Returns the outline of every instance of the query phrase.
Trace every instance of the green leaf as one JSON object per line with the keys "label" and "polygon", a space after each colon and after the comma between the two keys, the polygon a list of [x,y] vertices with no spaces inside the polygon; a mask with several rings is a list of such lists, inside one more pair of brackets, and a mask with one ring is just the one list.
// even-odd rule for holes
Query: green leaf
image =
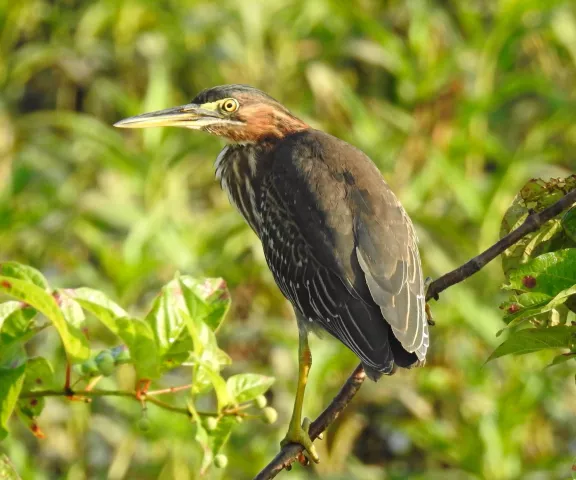
{"label": "green leaf", "polygon": [[507,328],[517,325],[521,321],[532,314],[535,315],[546,305],[551,301],[552,297],[544,293],[536,292],[529,292],[519,295],[512,296],[510,301],[503,303],[500,307],[506,311],[504,318],[504,321],[508,324]]}
{"label": "green leaf", "polygon": [[211,385],[214,388],[217,398],[219,410],[234,403],[234,398],[230,395],[225,381],[219,373],[222,366],[231,363],[230,357],[217,346],[216,338],[214,332],[203,322],[197,318],[193,320],[186,312],[181,313],[186,317],[188,330],[192,339],[194,353],[192,357],[194,364],[192,393],[202,393],[208,390]]}
{"label": "green leaf", "polygon": [[[17,403],[16,412],[21,422],[30,430],[33,435],[39,439],[45,438],[45,435],[40,428],[37,422],[35,413],[33,412],[38,411],[40,413],[45,404],[44,399],[39,399],[39,404],[32,406],[30,404],[26,405],[22,400]],[[28,406],[30,406],[33,408],[28,408]]]}
{"label": "green leaf", "polygon": [[18,400],[17,407],[19,413],[24,415],[32,420],[33,420],[41,414],[45,406],[45,397],[28,397],[26,398],[21,398]]}
{"label": "green leaf", "polygon": [[570,297],[576,294],[576,285],[568,289],[563,290],[554,297],[550,297],[548,294],[533,292],[525,293],[516,297],[512,302],[506,302],[503,306],[508,313],[503,319],[508,324],[506,328],[499,331],[497,336],[504,330],[518,325],[525,321],[530,319],[536,316],[550,311],[567,302]]}
{"label": "green leaf", "polygon": [[6,319],[16,312],[20,311],[22,308],[22,303],[17,301],[8,301],[0,304],[0,332]]}
{"label": "green leaf", "polygon": [[[179,348],[176,352],[182,352],[183,343],[184,337],[190,338],[189,333],[186,327],[186,319],[179,313],[186,308],[186,306],[182,297],[181,287],[179,282],[176,278],[163,287],[160,293],[155,300],[152,307],[145,320],[151,327],[154,333],[160,354],[163,355],[167,353],[171,350],[175,343],[179,342]],[[188,347],[192,346],[191,341],[188,341]],[[176,350],[172,350],[172,358]],[[187,354],[183,361],[189,356]]]}
{"label": "green leaf", "polygon": [[509,354],[523,354],[535,352],[543,349],[554,348],[570,348],[574,340],[574,335],[576,335],[576,327],[568,326],[556,326],[547,328],[533,328],[521,330],[514,333],[491,354],[487,361]]}
{"label": "green leaf", "polygon": [[179,280],[183,297],[189,313],[191,317],[202,321],[208,325],[213,331],[217,331],[230,306],[230,295],[224,280],[219,278],[210,278],[198,280],[189,276],[180,276]]}
{"label": "green leaf", "polygon": [[46,279],[41,272],[34,268],[27,265],[24,265],[17,262],[7,261],[0,264],[0,276],[4,276],[18,279],[28,281],[48,292],[49,289],[49,285]]}
{"label": "green leaf", "polygon": [[54,385],[54,372],[51,365],[45,357],[32,357],[26,363],[26,368],[24,384],[22,390],[25,392],[40,389],[51,389]]}
{"label": "green leaf", "polygon": [[14,467],[7,456],[3,454],[0,454],[0,479],[7,480],[21,480],[21,478],[16,471]]}
{"label": "green leaf", "polygon": [[209,432],[209,445],[213,456],[216,456],[222,449],[228,440],[231,432],[233,428],[237,423],[234,417],[227,415],[219,419],[217,426],[215,430]]}
{"label": "green leaf", "polygon": [[118,319],[128,317],[128,313],[117,304],[107,297],[103,292],[89,288],[78,288],[76,289],[66,289],[59,291],[63,296],[67,296],[71,298],[81,306],[85,310],[89,312],[99,320],[111,331],[121,337],[118,324]]}
{"label": "green leaf", "polygon": [[553,359],[552,363],[547,366],[546,368],[547,368],[561,364],[565,363],[571,360],[576,360],[576,353],[566,353],[557,356]]}
{"label": "green leaf", "polygon": [[224,408],[235,403],[234,399],[228,390],[226,382],[216,369],[212,368],[211,364],[198,361],[197,363],[198,367],[196,370],[196,374],[193,380],[192,392],[199,393],[197,385],[205,385],[207,379],[213,387],[217,397],[218,409],[220,411]]}
{"label": "green leaf", "polygon": [[202,449],[203,453],[201,468],[199,473],[203,475],[213,461],[212,449],[210,447],[209,436],[207,431],[203,426],[201,418],[195,408],[193,403],[189,400],[188,405],[188,409],[194,421],[195,427],[195,440],[198,442]]}
{"label": "green leaf", "polygon": [[0,331],[1,337],[5,342],[9,339],[13,340],[20,339],[30,333],[33,321],[37,313],[35,309],[26,305],[18,301],[8,301],[0,304]]}
{"label": "green leaf", "polygon": [[61,290],[55,290],[54,296],[60,307],[61,312],[68,323],[80,329],[85,323],[85,316],[81,306],[73,299]]}
{"label": "green leaf", "polygon": [[[564,179],[552,179],[547,182],[540,179],[532,179],[524,186],[515,198],[503,217],[500,233],[500,239],[520,226],[532,211],[539,212],[551,205],[564,196],[566,192],[576,187],[576,175],[572,175]],[[554,218],[547,222],[537,231],[529,234],[506,250],[502,255],[502,264],[504,272],[507,276],[514,270],[531,259],[549,251],[567,248],[576,247],[576,242],[566,234],[559,218]]]}
{"label": "green leaf", "polygon": [[563,230],[569,238],[576,242],[576,206],[568,210],[564,215],[561,222]]}
{"label": "green leaf", "polygon": [[160,361],[158,351],[153,332],[149,325],[145,322],[136,318],[121,317],[115,320],[115,324],[119,335],[126,344],[130,352],[130,356],[137,372],[138,378],[143,378],[150,379],[158,377],[160,373],[159,371]]}
{"label": "green leaf", "polygon": [[568,289],[576,284],[576,248],[569,248],[548,253],[541,255],[510,273],[510,288],[520,291],[540,292],[555,297],[560,291]]}
{"label": "green leaf", "polygon": [[254,400],[258,396],[263,394],[271,387],[275,380],[273,377],[250,373],[245,374],[240,374],[229,377],[227,381],[228,389],[231,395],[235,398],[238,403],[246,402]]}
{"label": "green leaf", "polygon": [[13,412],[17,402],[23,384],[26,366],[22,364],[13,368],[4,368],[0,369],[0,441],[4,439],[8,433],[7,426],[8,420]]}
{"label": "green leaf", "polygon": [[43,314],[51,321],[57,330],[61,338],[68,356],[72,360],[83,360],[89,356],[90,352],[87,340],[81,331],[76,327],[68,323],[63,316],[54,298],[41,288],[30,282],[14,278],[4,276],[0,276],[0,291],[30,305]]}

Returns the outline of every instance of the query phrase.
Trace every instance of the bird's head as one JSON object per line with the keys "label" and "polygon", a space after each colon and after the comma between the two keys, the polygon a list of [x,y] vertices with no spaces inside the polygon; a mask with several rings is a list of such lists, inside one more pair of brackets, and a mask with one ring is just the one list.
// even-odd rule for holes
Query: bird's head
{"label": "bird's head", "polygon": [[281,138],[289,134],[309,128],[307,124],[292,115],[287,109],[274,99],[258,89],[245,85],[226,85],[209,88],[203,91],[189,104],[134,116],[115,123],[116,128],[142,128],[168,126],[174,126],[205,131],[225,138],[232,142],[245,143],[258,142],[267,139]]}

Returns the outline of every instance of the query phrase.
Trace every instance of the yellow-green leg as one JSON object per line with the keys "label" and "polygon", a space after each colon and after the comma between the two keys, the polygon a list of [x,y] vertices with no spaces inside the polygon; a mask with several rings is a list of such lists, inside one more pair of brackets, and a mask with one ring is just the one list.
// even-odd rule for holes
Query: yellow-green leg
{"label": "yellow-green leg", "polygon": [[297,443],[303,446],[312,460],[318,464],[319,458],[308,432],[310,421],[306,418],[302,422],[302,409],[306,384],[307,383],[308,375],[312,362],[311,354],[308,343],[308,333],[302,326],[299,330],[299,372],[297,389],[292,416],[287,434],[281,443],[281,447],[288,443]]}

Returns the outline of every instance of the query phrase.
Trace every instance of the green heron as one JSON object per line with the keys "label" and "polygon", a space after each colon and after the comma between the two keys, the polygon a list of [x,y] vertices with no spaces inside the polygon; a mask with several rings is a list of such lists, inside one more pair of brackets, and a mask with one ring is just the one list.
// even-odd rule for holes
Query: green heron
{"label": "green heron", "polygon": [[143,128],[161,126],[175,126],[204,131],[225,138],[228,142],[215,161],[216,176],[229,197],[261,241],[267,263],[279,288],[294,308],[299,329],[299,376],[293,412],[286,437],[282,443],[294,442],[302,445],[315,462],[318,457],[308,433],[309,420],[301,418],[304,392],[312,360],[308,342],[308,331],[323,329],[338,339],[359,357],[368,377],[375,381],[383,374],[392,374],[397,366],[407,368],[424,362],[429,340],[422,272],[415,231],[412,222],[374,164],[364,153],[340,139],[310,127],[273,98],[253,87],[242,85],[225,85],[204,90],[189,104],[124,119],[114,125],[123,128]]}

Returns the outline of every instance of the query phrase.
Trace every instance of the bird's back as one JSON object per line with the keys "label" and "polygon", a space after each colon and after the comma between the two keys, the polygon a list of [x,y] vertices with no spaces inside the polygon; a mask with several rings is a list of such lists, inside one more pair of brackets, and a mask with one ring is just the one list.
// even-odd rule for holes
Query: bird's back
{"label": "bird's back", "polygon": [[424,357],[427,344],[427,326],[423,324],[423,291],[419,260],[411,222],[371,161],[361,152],[345,142],[319,131],[307,130],[289,136],[261,150],[249,151],[235,146],[235,159],[230,154],[223,178],[234,173],[232,162],[247,162],[245,192],[230,192],[230,196],[261,239],[267,262],[280,289],[293,305],[301,323],[311,327],[320,326],[347,345],[362,361],[370,377],[376,379],[383,373],[390,373],[396,365],[408,367]]}

